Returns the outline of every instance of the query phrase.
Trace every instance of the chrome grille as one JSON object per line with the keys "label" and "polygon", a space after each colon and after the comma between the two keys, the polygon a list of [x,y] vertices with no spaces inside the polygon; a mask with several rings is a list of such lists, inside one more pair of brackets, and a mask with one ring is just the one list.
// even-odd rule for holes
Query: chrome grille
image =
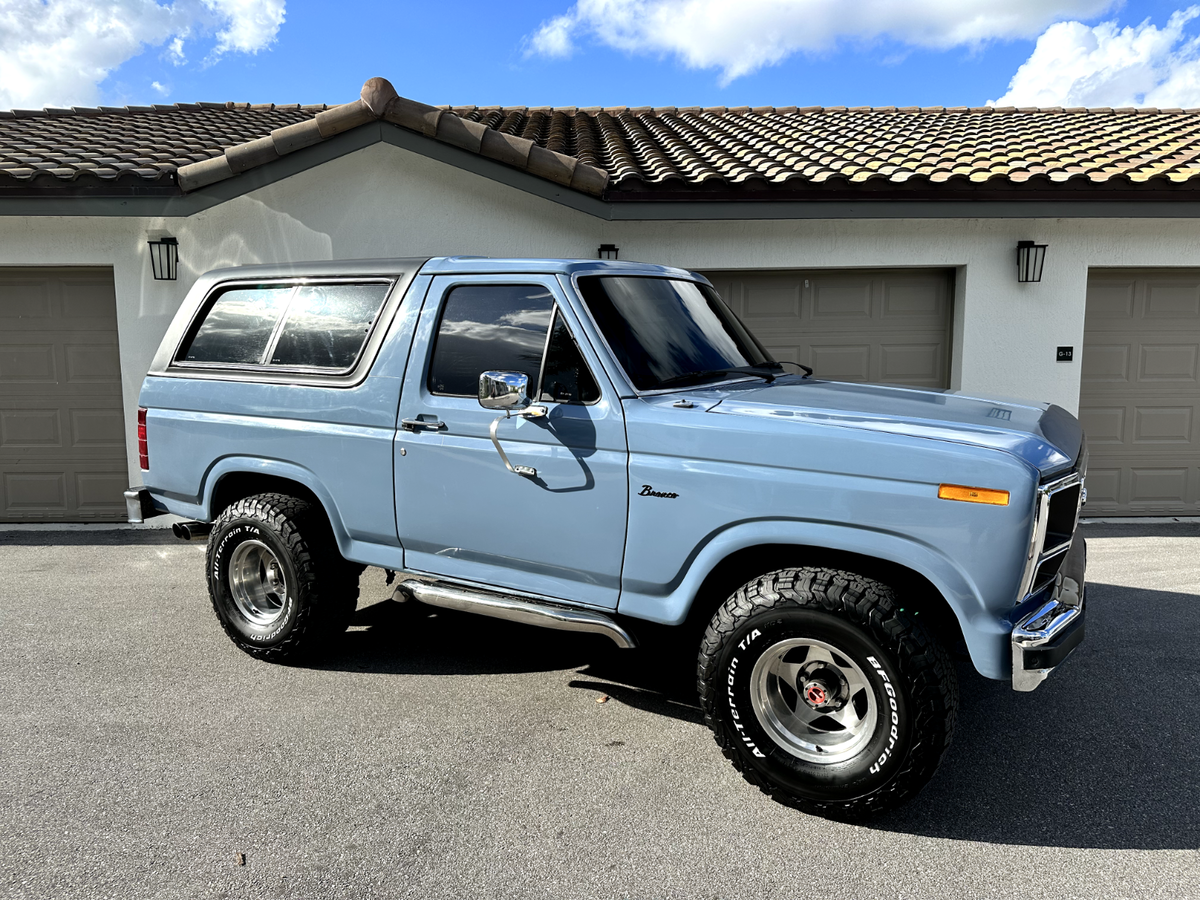
{"label": "chrome grille", "polygon": [[1075,469],[1067,475],[1039,486],[1035,498],[1034,519],[1029,552],[1016,600],[1018,605],[1053,582],[1071,545],[1077,525],[1082,501],[1087,459],[1086,444]]}

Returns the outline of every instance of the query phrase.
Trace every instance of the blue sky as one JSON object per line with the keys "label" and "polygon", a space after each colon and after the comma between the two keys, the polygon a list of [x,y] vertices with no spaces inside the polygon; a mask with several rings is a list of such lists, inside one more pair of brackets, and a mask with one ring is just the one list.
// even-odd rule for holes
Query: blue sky
{"label": "blue sky", "polygon": [[604,0],[539,0],[514,6],[479,2],[399,3],[299,0],[94,0],[0,0],[0,107],[217,101],[336,103],[354,99],[366,77],[386,76],[401,94],[427,103],[584,106],[641,105],[979,105],[995,100],[1023,105],[1200,105],[1200,8],[1161,0],[1115,3],[1098,0]]}

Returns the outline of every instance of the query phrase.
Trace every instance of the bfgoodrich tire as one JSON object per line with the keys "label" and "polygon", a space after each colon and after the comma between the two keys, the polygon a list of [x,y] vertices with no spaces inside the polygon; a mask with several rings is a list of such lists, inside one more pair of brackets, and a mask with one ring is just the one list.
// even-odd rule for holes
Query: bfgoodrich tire
{"label": "bfgoodrich tire", "polygon": [[946,651],[899,608],[890,589],[879,582],[837,569],[795,568],[775,571],[743,586],[716,612],[704,636],[698,663],[699,692],[706,720],[724,754],[748,781],[779,801],[819,815],[855,820],[896,806],[917,793],[932,776],[951,740],[957,711],[957,681]]}
{"label": "bfgoodrich tire", "polygon": [[223,628],[236,645],[254,657],[274,662],[299,662],[318,656],[348,625],[357,603],[359,568],[346,562],[339,554],[328,525],[321,512],[306,501],[280,494],[260,494],[239,501],[225,510],[215,522],[207,547],[207,577],[212,606]]}

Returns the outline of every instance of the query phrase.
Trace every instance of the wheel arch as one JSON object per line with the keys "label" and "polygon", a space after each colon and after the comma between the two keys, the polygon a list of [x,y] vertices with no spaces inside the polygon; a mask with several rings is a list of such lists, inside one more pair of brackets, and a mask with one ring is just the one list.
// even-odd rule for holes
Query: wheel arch
{"label": "wheel arch", "polygon": [[620,613],[668,625],[689,627],[706,620],[737,586],[771,570],[799,564],[843,568],[887,583],[905,594],[903,606],[917,608],[921,617],[937,628],[948,649],[954,650],[963,639],[975,668],[987,678],[1007,678],[1012,667],[1008,642],[1012,626],[1004,621],[1004,611],[992,610],[968,572],[938,549],[906,535],[834,523],[794,520],[758,520],[733,524],[712,534],[668,584],[652,584],[625,577],[619,608]]}
{"label": "wheel arch", "polygon": [[344,557],[349,543],[349,536],[329,492],[311,471],[291,463],[261,459],[230,457],[218,461],[206,475],[202,507],[209,522],[215,520],[224,509],[241,499],[261,493],[280,493],[306,500],[322,512]]}
{"label": "wheel arch", "polygon": [[808,566],[841,569],[881,582],[894,590],[902,608],[910,612],[923,624],[951,651],[965,643],[962,626],[952,606],[935,584],[925,575],[902,563],[862,553],[807,544],[771,543],[750,546],[731,552],[713,566],[701,583],[689,607],[685,627],[698,631],[704,628],[717,609],[738,587],[768,572],[783,568]]}

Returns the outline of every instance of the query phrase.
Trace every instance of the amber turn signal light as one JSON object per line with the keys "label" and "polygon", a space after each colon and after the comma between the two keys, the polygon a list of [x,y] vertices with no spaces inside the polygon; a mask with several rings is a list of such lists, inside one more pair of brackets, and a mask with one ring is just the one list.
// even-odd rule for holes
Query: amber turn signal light
{"label": "amber turn signal light", "polygon": [[1010,496],[1008,491],[946,484],[939,485],[938,497],[942,499],[987,504],[989,505],[1008,506]]}

